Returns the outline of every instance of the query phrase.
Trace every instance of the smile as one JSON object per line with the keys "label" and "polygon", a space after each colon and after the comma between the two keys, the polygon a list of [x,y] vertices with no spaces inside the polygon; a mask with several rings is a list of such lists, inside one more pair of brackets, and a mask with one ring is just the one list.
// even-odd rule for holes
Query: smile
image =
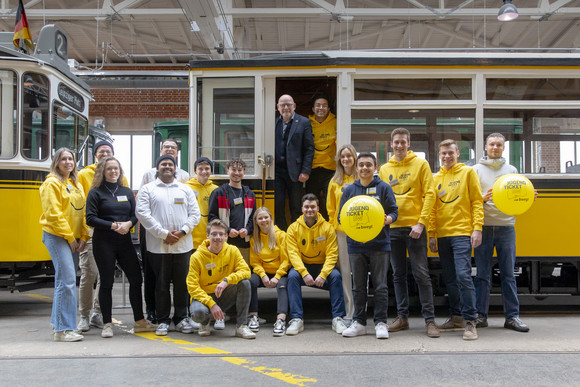
{"label": "smile", "polygon": [[451,203],[458,199],[459,197],[459,195],[457,195],[457,197],[450,201],[445,201],[440,198],[439,199],[441,202],[446,204]]}
{"label": "smile", "polygon": [[411,189],[411,187],[410,187],[407,189],[408,190],[402,193],[398,193],[394,192],[394,189],[393,191],[394,195],[404,195],[410,191]]}
{"label": "smile", "polygon": [[317,257],[319,256],[321,252],[319,250],[318,254],[317,254],[314,256],[308,256],[303,253],[300,254],[306,258],[312,259]]}

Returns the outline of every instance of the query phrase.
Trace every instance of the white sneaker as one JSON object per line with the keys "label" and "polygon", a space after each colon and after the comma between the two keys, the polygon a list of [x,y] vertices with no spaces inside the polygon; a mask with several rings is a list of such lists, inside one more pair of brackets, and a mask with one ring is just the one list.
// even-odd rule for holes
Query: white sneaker
{"label": "white sneaker", "polygon": [[201,323],[198,330],[198,335],[203,337],[210,336],[211,332],[210,330],[210,326],[209,322],[206,324]]}
{"label": "white sneaker", "polygon": [[376,338],[379,339],[388,339],[389,337],[388,325],[384,322],[380,322],[375,325]]}
{"label": "white sneaker", "polygon": [[194,329],[190,324],[190,319],[188,318],[184,318],[175,326],[175,330],[182,333],[187,334],[193,333]]}
{"label": "white sneaker", "polygon": [[274,325],[273,334],[273,336],[278,337],[284,336],[286,328],[285,325],[285,320],[279,319],[277,319]]}
{"label": "white sneaker", "polygon": [[352,337],[361,336],[366,334],[366,327],[358,322],[358,321],[353,320],[353,321],[350,326],[343,331],[342,334],[343,337]]}
{"label": "white sneaker", "polygon": [[165,336],[168,334],[169,324],[165,323],[160,323],[157,327],[155,331],[155,334],[158,336]]}
{"label": "white sneaker", "polygon": [[240,326],[236,328],[235,336],[237,337],[241,337],[245,339],[254,339],[256,338],[256,334],[250,330],[248,326],[246,325],[240,325]]}
{"label": "white sneaker", "polygon": [[82,332],[86,332],[90,330],[89,318],[90,317],[81,315],[80,318],[80,319],[77,325],[77,330]]}
{"label": "white sneaker", "polygon": [[71,342],[82,341],[84,338],[84,336],[72,330],[66,330],[64,331],[54,332],[53,337],[54,341],[57,342]]}
{"label": "white sneaker", "polygon": [[251,316],[250,316],[248,324],[249,329],[253,332],[258,332],[260,327],[259,319],[257,315],[253,315]]}
{"label": "white sneaker", "polygon": [[90,318],[89,322],[91,326],[93,326],[97,328],[103,329],[104,327],[103,319],[101,314],[96,312],[93,312],[90,317]]}
{"label": "white sneaker", "polygon": [[189,318],[189,322],[192,327],[193,327],[194,331],[198,331],[200,327],[200,324],[196,322],[190,317]]}
{"label": "white sneaker", "polygon": [[224,330],[225,328],[225,322],[222,318],[221,320],[216,320],[214,323],[214,329],[217,330]]}
{"label": "white sneaker", "polygon": [[286,335],[296,335],[304,330],[303,320],[298,318],[293,318],[295,319],[290,320],[288,328],[286,330]]}
{"label": "white sneaker", "polygon": [[106,324],[105,324],[102,330],[101,335],[102,338],[112,338],[113,336],[113,330],[112,323],[108,323]]}
{"label": "white sneaker", "polygon": [[332,321],[332,328],[336,333],[341,334],[347,329],[347,327],[341,317],[334,317]]}

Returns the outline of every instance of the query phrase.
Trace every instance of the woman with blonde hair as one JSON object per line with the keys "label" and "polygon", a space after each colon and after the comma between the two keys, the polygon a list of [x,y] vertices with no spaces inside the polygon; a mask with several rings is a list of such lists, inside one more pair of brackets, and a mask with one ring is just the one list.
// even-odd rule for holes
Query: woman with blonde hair
{"label": "woman with blonde hair", "polygon": [[288,310],[287,279],[287,271],[291,268],[285,245],[286,233],[274,225],[272,215],[266,207],[260,207],[254,213],[254,227],[253,234],[250,240],[250,264],[253,272],[250,279],[251,287],[251,298],[249,310],[250,319],[248,325],[251,330],[255,332],[259,331],[258,304],[258,298],[257,291],[258,287],[277,288],[277,317],[273,331],[273,336],[281,336],[285,334],[286,325],[285,321]]}
{"label": "woman with blonde hair", "polygon": [[134,322],[134,333],[155,331],[156,326],[144,319],[142,296],[142,278],[140,265],[131,238],[130,230],[138,222],[135,213],[135,200],[133,192],[129,187],[123,186],[123,171],[119,162],[115,157],[110,156],[102,159],[97,165],[91,189],[87,196],[86,221],[89,226],[94,227],[93,242],[93,252],[101,280],[99,291],[99,298],[104,326],[101,333],[102,338],[113,338],[112,315],[112,292],[117,262],[129,281],[129,298],[133,312]]}
{"label": "woman with blonde hair", "polygon": [[337,238],[339,259],[339,266],[342,278],[343,290],[346,313],[345,319],[351,320],[354,313],[354,303],[352,293],[352,282],[349,258],[346,239],[346,235],[338,220],[343,189],[351,184],[357,179],[356,165],[357,152],[353,145],[349,144],[345,144],[338,149],[336,159],[336,171],[329,184],[328,193],[326,204],[330,223],[335,229]]}
{"label": "woman with blonde hair", "polygon": [[82,187],[78,182],[75,155],[69,148],[61,148],[56,151],[51,164],[50,172],[39,189],[42,209],[42,214],[39,221],[43,230],[42,241],[45,245],[51,257],[55,271],[55,287],[51,318],[51,322],[54,332],[53,337],[54,341],[74,342],[82,340],[83,336],[75,332],[77,325],[77,313],[76,270],[75,257],[78,262],[78,253],[83,250],[89,237],[88,229],[85,222],[85,195]]}

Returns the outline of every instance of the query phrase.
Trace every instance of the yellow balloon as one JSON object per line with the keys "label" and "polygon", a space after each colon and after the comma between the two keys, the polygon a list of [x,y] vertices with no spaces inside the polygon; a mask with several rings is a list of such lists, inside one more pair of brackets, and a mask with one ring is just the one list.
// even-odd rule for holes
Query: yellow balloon
{"label": "yellow balloon", "polygon": [[533,203],[535,194],[533,185],[527,177],[517,174],[508,174],[498,178],[493,187],[493,202],[500,211],[508,215],[520,215],[527,211]]}
{"label": "yellow balloon", "polygon": [[364,195],[359,195],[349,199],[343,206],[340,213],[341,224],[346,234],[355,241],[362,242],[370,241],[378,235],[384,226],[384,220],[385,214],[382,205],[374,198]]}

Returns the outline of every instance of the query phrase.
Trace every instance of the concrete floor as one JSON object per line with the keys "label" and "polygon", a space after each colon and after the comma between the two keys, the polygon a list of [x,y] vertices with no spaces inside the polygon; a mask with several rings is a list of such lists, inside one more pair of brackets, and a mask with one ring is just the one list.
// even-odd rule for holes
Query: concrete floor
{"label": "concrete floor", "polygon": [[[275,307],[275,292],[260,288],[262,317],[267,319],[254,341],[234,337],[234,323],[227,322],[225,331],[213,331],[209,338],[172,332],[164,338],[150,334],[130,334],[133,322],[130,308],[113,309],[115,336],[111,339],[101,339],[99,329],[94,328],[85,334],[85,340],[77,343],[53,343],[49,324],[52,294],[52,288],[25,293],[0,292],[0,385],[130,385],[149,383],[160,385],[182,383],[197,385],[233,384],[242,385],[289,385],[322,386],[339,384],[356,385],[394,384],[399,385],[504,385],[518,383],[529,385],[578,385],[580,357],[580,312],[576,309],[553,312],[522,312],[522,318],[531,328],[530,333],[518,333],[503,328],[504,319],[499,311],[489,318],[489,328],[479,329],[479,341],[463,342],[461,332],[443,333],[441,338],[434,339],[426,337],[422,318],[414,315],[410,320],[411,330],[393,333],[388,340],[376,340],[372,322],[367,323],[367,336],[346,339],[331,331],[329,296],[322,290],[305,289],[305,331],[297,336],[273,337],[271,332]],[[123,305],[121,284],[115,284],[114,305]],[[444,322],[446,310],[438,310],[437,321]],[[391,317],[395,314],[394,309],[389,309]]]}

